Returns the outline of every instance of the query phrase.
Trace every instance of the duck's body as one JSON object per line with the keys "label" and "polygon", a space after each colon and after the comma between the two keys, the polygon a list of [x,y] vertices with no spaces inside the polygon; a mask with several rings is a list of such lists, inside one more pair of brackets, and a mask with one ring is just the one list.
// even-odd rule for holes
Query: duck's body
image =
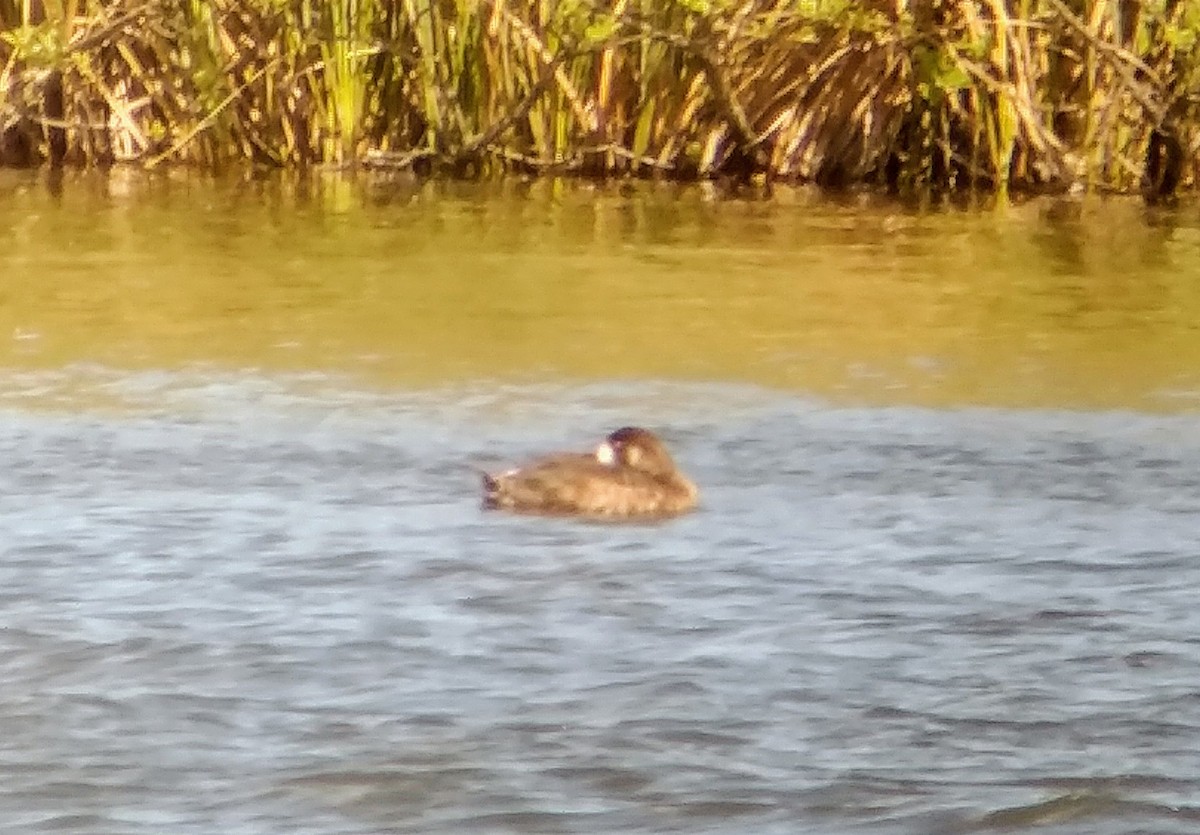
{"label": "duck's body", "polygon": [[545,457],[518,468],[497,475],[483,474],[484,506],[519,512],[603,519],[659,519],[677,515],[695,508],[698,492],[694,484],[680,473],[658,438],[645,429],[626,427],[613,432],[592,454],[564,453]]}

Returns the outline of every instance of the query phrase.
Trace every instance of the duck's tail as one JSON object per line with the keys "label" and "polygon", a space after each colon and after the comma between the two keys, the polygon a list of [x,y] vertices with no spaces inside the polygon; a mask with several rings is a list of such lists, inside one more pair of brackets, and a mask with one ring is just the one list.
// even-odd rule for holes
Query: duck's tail
{"label": "duck's tail", "polygon": [[495,476],[488,472],[480,469],[478,472],[481,480],[483,495],[483,502],[485,507],[498,507],[501,490],[500,480]]}

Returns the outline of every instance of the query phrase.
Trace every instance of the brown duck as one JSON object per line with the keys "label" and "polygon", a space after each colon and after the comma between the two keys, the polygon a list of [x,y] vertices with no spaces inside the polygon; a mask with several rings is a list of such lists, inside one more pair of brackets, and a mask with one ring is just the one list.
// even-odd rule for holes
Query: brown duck
{"label": "brown duck", "polygon": [[483,473],[484,506],[518,512],[603,519],[660,519],[681,514],[695,507],[698,493],[695,485],[678,471],[661,441],[651,431],[636,427],[625,427],[612,432],[591,454],[559,453],[536,460],[524,466],[495,475]]}

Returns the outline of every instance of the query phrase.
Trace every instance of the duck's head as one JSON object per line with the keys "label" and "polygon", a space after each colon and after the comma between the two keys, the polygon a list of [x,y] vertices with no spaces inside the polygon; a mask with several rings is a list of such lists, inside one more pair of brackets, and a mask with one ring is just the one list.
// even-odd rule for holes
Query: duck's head
{"label": "duck's head", "polygon": [[623,427],[608,435],[606,439],[596,448],[595,457],[599,462],[607,466],[617,466],[640,470],[655,475],[667,475],[675,472],[675,465],[665,447],[656,435],[648,430],[638,427]]}

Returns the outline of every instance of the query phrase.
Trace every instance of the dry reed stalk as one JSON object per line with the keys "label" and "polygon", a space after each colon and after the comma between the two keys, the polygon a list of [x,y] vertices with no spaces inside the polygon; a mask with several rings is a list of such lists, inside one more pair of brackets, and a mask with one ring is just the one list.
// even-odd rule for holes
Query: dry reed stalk
{"label": "dry reed stalk", "polygon": [[468,175],[513,166],[534,170],[567,169],[598,175],[654,172],[679,177],[715,176],[785,178],[837,185],[871,182],[907,193],[969,187],[1146,189],[1161,196],[1192,180],[1200,73],[1200,4],[1175,0],[1154,5],[1105,0],[942,0],[938,2],[877,0],[577,0],[157,0],[0,0],[0,162],[186,162],[212,166],[241,158],[272,165],[338,164],[420,165]]}

